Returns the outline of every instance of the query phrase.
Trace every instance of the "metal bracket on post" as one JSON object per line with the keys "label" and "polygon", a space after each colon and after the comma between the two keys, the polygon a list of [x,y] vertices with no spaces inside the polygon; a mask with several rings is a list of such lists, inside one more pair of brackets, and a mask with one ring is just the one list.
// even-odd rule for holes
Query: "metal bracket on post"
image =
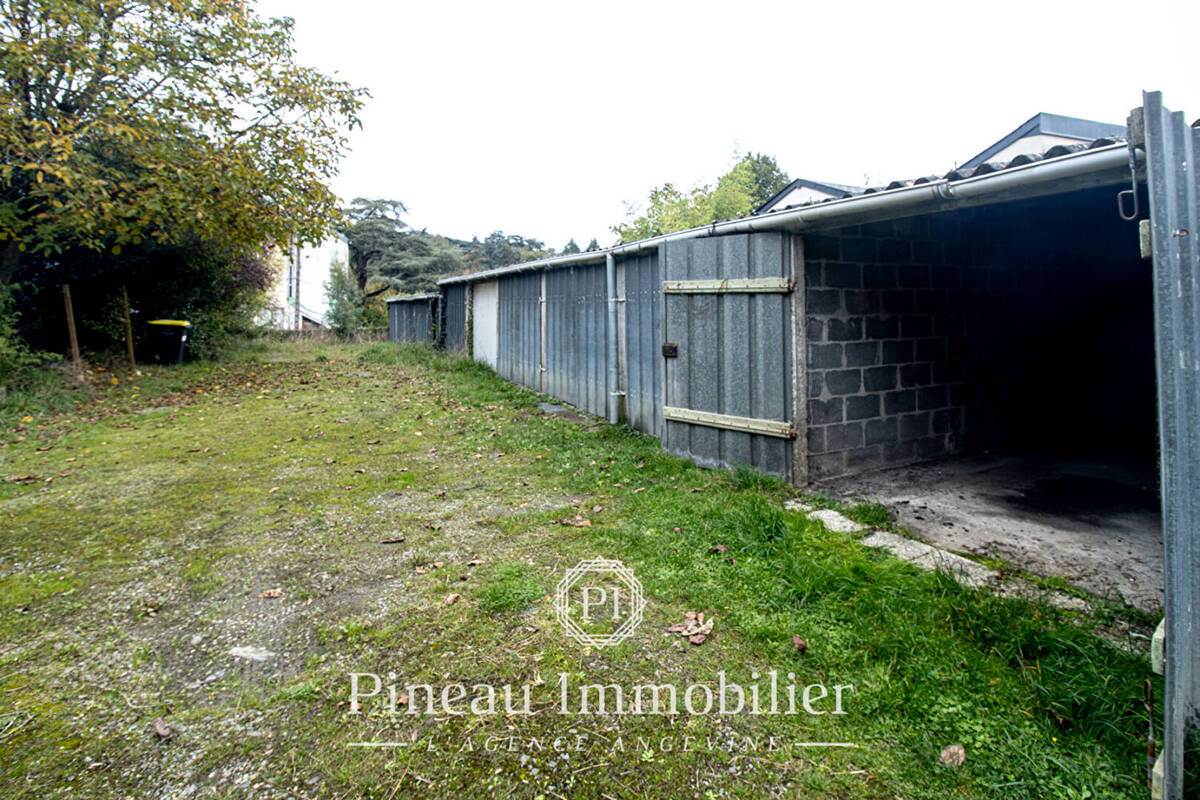
{"label": "metal bracket on post", "polygon": [[[1140,213],[1137,179],[1137,156],[1136,152],[1138,147],[1144,148],[1145,138],[1144,112],[1143,108],[1139,107],[1132,110],[1127,120],[1127,141],[1131,186],[1130,190],[1123,190],[1117,193],[1118,212],[1122,220],[1129,222],[1138,220]],[[1132,211],[1127,214],[1125,199],[1128,195],[1132,201]],[[1143,254],[1147,248],[1143,246]]]}

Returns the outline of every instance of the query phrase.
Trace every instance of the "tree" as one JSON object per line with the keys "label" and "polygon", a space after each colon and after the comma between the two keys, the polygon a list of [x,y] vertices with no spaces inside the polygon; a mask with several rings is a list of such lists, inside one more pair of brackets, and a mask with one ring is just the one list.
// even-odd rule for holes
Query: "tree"
{"label": "tree", "polygon": [[752,154],[747,153],[739,164],[747,164],[753,176],[752,201],[756,209],[760,207],[790,184],[791,180],[789,176],[780,169],[774,157],[759,153]]}
{"label": "tree", "polygon": [[580,253],[580,249],[575,240],[572,237],[563,248],[561,252],[564,255]]}
{"label": "tree", "polygon": [[0,283],[9,283],[24,253],[55,254],[74,246],[114,252],[146,240],[169,242],[187,237],[257,246],[267,241],[318,240],[337,217],[336,199],[328,187],[366,92],[295,63],[290,19],[259,19],[237,0],[10,0],[0,4],[0,189],[0,239],[3,243]]}
{"label": "tree", "polygon": [[632,219],[625,223],[614,226],[613,230],[623,242],[636,241],[669,232],[695,227],[713,221],[711,210],[711,192],[708,186],[697,187],[685,193],[669,182],[651,190],[648,205],[644,214],[634,217],[635,211],[631,206],[628,213]]}
{"label": "tree", "polygon": [[508,236],[497,230],[488,235],[483,242],[481,252],[486,269],[517,263],[521,260],[517,249],[509,240]]}
{"label": "tree", "polygon": [[758,207],[755,195],[755,175],[747,157],[736,164],[729,172],[720,177],[708,200],[704,213],[707,218],[702,223],[745,216]]}
{"label": "tree", "polygon": [[356,198],[344,212],[348,223],[342,230],[349,244],[350,256],[349,271],[360,294],[365,300],[392,290],[410,294],[435,289],[437,279],[461,271],[464,265],[463,252],[444,238],[421,231],[414,231],[400,217],[407,210],[402,202],[392,200]]}
{"label": "tree", "polygon": [[364,312],[364,297],[349,270],[338,264],[331,268],[329,282],[324,285],[329,303],[327,318],[331,327],[340,334],[346,335],[358,332],[362,328]]}
{"label": "tree", "polygon": [[[223,241],[186,236],[165,243],[149,240],[126,247],[119,256],[82,247],[67,249],[60,257],[41,260],[33,279],[23,279],[10,285],[21,311],[20,334],[28,345],[41,350],[59,350],[64,344],[65,324],[60,284],[70,283],[80,347],[90,351],[123,350],[124,320],[121,295],[127,293],[132,311],[135,337],[144,333],[143,322],[154,318],[185,319],[192,322],[187,351],[192,356],[219,357],[232,336],[252,330],[254,317],[265,305],[265,292],[277,278],[277,266],[264,248],[256,250]],[[38,257],[32,255],[22,263],[21,274],[30,273]]]}
{"label": "tree", "polygon": [[464,257],[461,251],[444,238],[422,231],[412,231],[402,237],[402,247],[391,253],[372,267],[370,279],[376,288],[368,290],[368,296],[374,296],[384,290],[391,289],[410,294],[436,290],[437,279],[460,273],[465,265]]}
{"label": "tree", "polygon": [[600,250],[600,247],[596,238],[592,238],[588,244],[585,251],[590,252]]}
{"label": "tree", "polygon": [[354,199],[343,212],[346,222],[342,230],[349,246],[349,271],[361,293],[365,291],[373,270],[377,271],[380,262],[393,258],[396,253],[404,249],[403,239],[408,226],[399,216],[407,211],[403,203],[395,200],[359,198]]}
{"label": "tree", "polygon": [[652,189],[645,212],[639,215],[632,206],[628,212],[629,220],[613,227],[622,242],[634,241],[750,214],[789,182],[788,176],[780,171],[773,158],[759,154],[744,154],[730,170],[719,178],[715,187],[701,185],[684,192],[669,182]]}
{"label": "tree", "polygon": [[507,235],[498,230],[491,233],[481,244],[482,267],[486,269],[490,269],[536,259],[552,255],[553,251],[547,250],[541,240],[514,235]]}

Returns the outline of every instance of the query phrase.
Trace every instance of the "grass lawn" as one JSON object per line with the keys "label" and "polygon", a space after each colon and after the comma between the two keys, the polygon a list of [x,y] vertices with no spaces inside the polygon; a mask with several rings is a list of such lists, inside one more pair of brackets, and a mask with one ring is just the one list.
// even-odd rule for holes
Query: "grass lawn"
{"label": "grass lawn", "polygon": [[[102,380],[80,407],[42,415],[9,403],[0,423],[0,672],[0,796],[7,798],[443,798],[825,797],[846,798],[1145,798],[1146,718],[1141,699],[1149,662],[1097,636],[1115,610],[1090,618],[963,588],[945,575],[922,572],[781,507],[794,490],[753,473],[705,471],[660,452],[658,442],[620,427],[541,413],[536,396],[463,359],[393,345],[313,346],[255,344],[222,364],[195,364]],[[798,684],[846,685],[842,714],[559,714],[559,684],[716,686],[719,672],[745,688],[772,670]],[[618,559],[637,573],[646,599],[645,620],[634,636],[614,648],[585,648],[567,637],[553,616],[554,588],[568,567],[595,557]],[[531,686],[531,713],[453,714],[402,697],[393,716],[384,703],[388,685]],[[692,610],[715,620],[712,636],[698,646],[666,631]],[[350,672],[381,675],[382,694],[350,707]],[[966,750],[962,767],[942,766],[938,754],[953,743]],[[798,747],[815,741],[856,747]],[[877,507],[856,512],[877,522]]]}

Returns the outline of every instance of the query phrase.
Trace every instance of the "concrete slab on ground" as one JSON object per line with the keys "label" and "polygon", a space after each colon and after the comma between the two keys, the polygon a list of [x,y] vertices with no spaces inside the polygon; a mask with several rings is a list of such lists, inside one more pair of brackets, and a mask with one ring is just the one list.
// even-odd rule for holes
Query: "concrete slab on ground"
{"label": "concrete slab on ground", "polygon": [[1119,600],[1151,613],[1161,608],[1163,600],[1163,556],[1157,485],[1153,467],[1106,461],[1063,461],[1037,456],[984,454],[958,457],[820,482],[812,487],[832,497],[874,500],[886,506],[897,522],[938,547],[973,554],[1002,558],[1034,574],[1057,576],[1090,593]]}

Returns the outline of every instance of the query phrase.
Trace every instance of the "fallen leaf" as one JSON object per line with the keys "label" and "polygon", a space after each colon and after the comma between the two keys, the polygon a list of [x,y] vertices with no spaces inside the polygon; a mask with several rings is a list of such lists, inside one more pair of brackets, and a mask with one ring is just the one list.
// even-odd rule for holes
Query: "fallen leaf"
{"label": "fallen leaf", "polygon": [[444,566],[444,562],[438,561],[432,563],[433,568],[440,568]]}
{"label": "fallen leaf", "polygon": [[283,596],[283,593],[281,589],[276,588],[263,591],[259,595],[260,598],[279,598]]}
{"label": "fallen leaf", "polygon": [[726,546],[718,544],[709,549],[708,552],[710,554],[721,554],[725,553],[729,550]]}
{"label": "fallen leaf", "polygon": [[792,635],[792,642],[795,649],[802,653],[807,649],[807,645],[804,639],[797,635]]}
{"label": "fallen leaf", "polygon": [[483,563],[481,559],[475,558],[470,561],[467,564],[468,567],[472,567],[477,566]]}
{"label": "fallen leaf", "polygon": [[460,599],[461,595],[457,593],[452,593],[447,596],[446,600],[444,601],[447,606],[454,604],[458,600]]}
{"label": "fallen leaf", "polygon": [[275,486],[270,489],[269,488],[268,494],[272,494],[278,492],[280,487]]}
{"label": "fallen leaf", "polygon": [[380,543],[385,544],[392,544],[401,543],[405,542],[406,537],[402,536],[391,538],[385,539],[380,541]]}
{"label": "fallen leaf", "polygon": [[361,474],[365,474],[366,470],[362,468],[357,468],[356,470],[355,468],[355,473]]}
{"label": "fallen leaf", "polygon": [[421,566],[417,566],[414,571],[418,574],[426,574],[427,570],[423,567]]}
{"label": "fallen leaf", "polygon": [[645,487],[639,487],[633,491],[634,494],[639,493],[645,491]]}
{"label": "fallen leaf", "polygon": [[155,720],[153,725],[154,731],[159,738],[165,740],[172,738],[173,734],[173,730],[160,718]]}
{"label": "fallen leaf", "polygon": [[381,440],[377,439],[373,440],[370,440],[366,443],[369,445],[377,445],[381,443]]}
{"label": "fallen leaf", "polygon": [[711,635],[715,622],[711,618],[705,621],[703,612],[687,611],[685,615],[685,622],[681,624],[676,624],[667,628],[665,632],[678,634],[687,637],[692,644],[698,645],[702,643]]}
{"label": "fallen leaf", "polygon": [[965,748],[961,745],[947,745],[941,752],[939,758],[940,763],[948,767],[959,767],[966,761]]}

